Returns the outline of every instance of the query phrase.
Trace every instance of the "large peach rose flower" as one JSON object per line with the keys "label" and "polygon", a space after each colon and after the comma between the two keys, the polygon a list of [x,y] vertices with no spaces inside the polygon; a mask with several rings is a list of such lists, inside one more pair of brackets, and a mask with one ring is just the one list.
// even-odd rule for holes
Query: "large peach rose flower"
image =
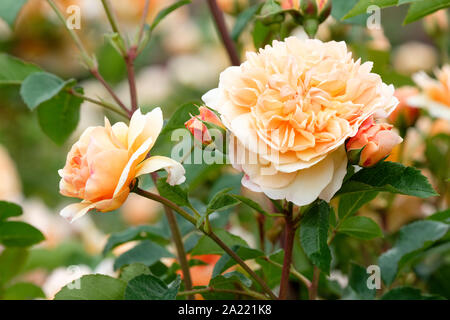
{"label": "large peach rose flower", "polygon": [[232,134],[229,150],[230,160],[234,167],[245,173],[242,182],[245,187],[257,192],[263,192],[272,199],[286,199],[300,206],[308,204],[319,198],[329,201],[341,186],[346,171],[347,161],[344,145],[346,139],[355,135],[363,122],[372,115],[387,117],[399,101],[393,96],[394,88],[383,83],[379,75],[371,73],[372,63],[353,60],[344,42],[322,42],[318,40],[302,40],[290,36],[284,42],[274,41],[272,46],[267,46],[258,53],[247,52],[247,60],[239,66],[230,67],[221,74],[218,88],[209,91],[203,98],[206,105],[220,112],[223,123]]}
{"label": "large peach rose flower", "polygon": [[423,93],[409,99],[408,103],[414,106],[425,108],[433,117],[450,120],[450,65],[446,64],[441,69],[435,71],[437,79],[432,79],[424,72],[419,72],[412,76],[417,85],[422,89]]}
{"label": "large peach rose flower", "polygon": [[61,211],[61,215],[71,221],[78,219],[92,209],[104,212],[112,211],[120,207],[127,198],[130,192],[130,184],[138,176],[164,169],[168,171],[167,182],[172,185],[183,183],[185,179],[185,170],[181,164],[170,158],[159,156],[146,157],[155,142],[163,126],[163,118],[161,109],[157,108],[144,115],[138,110],[133,114],[129,126],[122,122],[115,123],[112,127],[105,117],[105,126],[91,127],[87,128],[78,141],[73,146],[68,155],[65,167],[58,172],[62,178],[60,182],[60,191],[62,195],[84,199],[81,203],[72,204],[66,207]]}

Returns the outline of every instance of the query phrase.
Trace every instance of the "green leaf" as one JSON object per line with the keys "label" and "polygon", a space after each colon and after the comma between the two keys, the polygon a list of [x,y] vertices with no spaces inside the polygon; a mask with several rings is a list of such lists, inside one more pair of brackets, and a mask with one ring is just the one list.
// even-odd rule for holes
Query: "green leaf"
{"label": "green leaf", "polygon": [[346,234],[350,236],[364,240],[368,240],[379,237],[383,236],[382,230],[380,228],[378,224],[371,219],[367,217],[359,216],[355,216],[349,218],[345,220],[339,225],[337,231]]}
{"label": "green leaf", "polygon": [[28,256],[28,250],[24,248],[7,248],[0,254],[0,287],[6,283],[10,280],[15,276],[21,272],[27,260]]}
{"label": "green leaf", "polygon": [[256,202],[246,197],[239,195],[231,195],[235,198],[244,204],[258,212],[266,216],[271,216],[273,215],[267,212]]}
{"label": "green leaf", "polygon": [[16,217],[22,215],[23,212],[21,207],[19,205],[9,202],[4,201],[0,201],[0,224],[2,220],[6,220],[11,217]]}
{"label": "green leaf", "polygon": [[[218,254],[222,255],[224,253],[223,249],[218,246],[215,242],[205,235],[201,238],[191,252],[192,256],[198,255],[211,254]],[[241,238],[228,232],[228,231],[221,229],[217,229],[213,231],[226,245],[230,247],[237,246],[248,247],[248,244]]]}
{"label": "green leaf", "polygon": [[344,16],[357,4],[358,0],[332,0],[332,9],[331,14],[333,18],[344,23],[366,26],[368,15],[365,10],[362,14],[360,14],[354,17],[343,20]]}
{"label": "green leaf", "polygon": [[383,281],[388,285],[394,281],[399,268],[399,264],[404,256],[417,250],[423,249],[429,242],[435,241],[443,237],[449,229],[448,225],[440,222],[426,220],[414,222],[401,228],[399,232],[399,237],[394,246],[389,250],[381,255],[379,259],[379,264]]}
{"label": "green leaf", "polygon": [[[267,282],[270,288],[274,288],[280,284],[282,268],[269,262],[264,259],[260,258],[256,258],[255,261],[262,267],[263,275],[264,273],[264,278]],[[284,258],[284,250],[280,249],[268,256],[269,260],[277,263],[282,266]]]}
{"label": "green leaf", "polygon": [[23,222],[10,221],[0,223],[0,243],[6,246],[15,247],[27,247],[38,243],[46,239],[39,230],[28,224]]}
{"label": "green leaf", "polygon": [[166,182],[166,178],[160,178],[157,182],[157,188],[160,195],[170,200],[176,204],[180,206],[189,206],[190,204],[189,200],[188,199],[188,193],[186,189],[179,185],[172,186],[170,185]]}
{"label": "green leaf", "polygon": [[142,225],[142,226],[131,227],[123,231],[111,234],[103,250],[103,255],[105,255],[113,249],[118,246],[124,243],[132,241],[141,240],[150,240],[158,242],[166,242],[166,240],[170,238],[170,235],[164,233],[164,231],[157,227],[153,226]]}
{"label": "green leaf", "polygon": [[161,280],[151,275],[140,275],[129,282],[125,291],[125,300],[175,300],[180,286],[181,281],[180,276],[177,276],[176,280],[174,281],[168,286]]}
{"label": "green leaf", "polygon": [[405,287],[401,287],[395,288],[389,291],[381,297],[381,300],[441,300],[444,299],[438,296],[427,295],[423,295],[420,290],[415,288],[404,286]]}
{"label": "green leaf", "polygon": [[123,267],[120,272],[120,276],[119,278],[127,283],[134,278],[141,275],[147,275],[151,274],[149,267],[141,263],[134,263]]}
{"label": "green leaf", "polygon": [[407,15],[403,23],[406,24],[413,22],[422,18],[438,10],[450,7],[450,0],[428,0],[426,1],[418,1],[410,5]]}
{"label": "green leaf", "polygon": [[[33,64],[25,62],[21,60],[4,53],[0,53],[0,86],[5,85],[20,85],[30,74],[42,71],[39,67]],[[4,2],[2,0],[0,6],[2,6]],[[4,11],[0,9],[0,15]]]}
{"label": "green leaf", "polygon": [[230,208],[235,206],[241,202],[233,196],[228,193],[231,190],[228,188],[218,192],[212,199],[208,205],[207,208],[207,213],[218,212],[223,211]]}
{"label": "green leaf", "polygon": [[60,290],[55,296],[55,300],[123,300],[126,284],[124,281],[107,276],[98,274],[94,275],[87,275],[82,277],[74,282],[67,285]]}
{"label": "green leaf", "polygon": [[359,265],[352,263],[351,266],[351,270],[349,280],[349,285],[351,289],[355,292],[360,299],[365,300],[374,300],[376,293],[376,289],[369,289],[367,285],[367,281],[369,276],[370,276],[367,272],[365,268]]}
{"label": "green leaf", "polygon": [[158,13],[156,17],[152,23],[150,27],[150,30],[153,31],[160,22],[169,14],[180,7],[190,3],[190,0],[181,0],[183,1],[179,1],[163,9]]}
{"label": "green leaf", "polygon": [[244,30],[248,23],[253,19],[255,15],[260,9],[263,4],[256,4],[248,8],[239,14],[231,32],[231,38],[235,41],[237,41],[239,37]]}
{"label": "green leaf", "polygon": [[20,93],[24,101],[30,110],[33,110],[43,103],[51,99],[61,92],[68,84],[73,84],[73,80],[65,81],[54,75],[49,73],[43,72],[37,72],[28,76],[23,82],[20,91]]}
{"label": "green leaf", "polygon": [[324,273],[329,274],[330,270],[331,258],[330,250],[327,244],[330,209],[329,204],[322,200],[320,200],[315,203],[305,212],[301,222],[300,233],[300,239],[302,247],[306,254],[313,264],[320,268]]}
{"label": "green leaf", "polygon": [[[209,286],[218,289],[234,289],[235,291],[237,285],[240,286],[244,286],[248,288],[252,286],[252,281],[240,272],[237,271],[233,271],[228,273],[214,277],[209,281]],[[236,299],[236,295],[231,293],[216,293],[210,292],[212,293],[203,293],[204,298],[208,300],[232,300]]]}
{"label": "green leaf", "polygon": [[2,19],[9,24],[11,28],[13,27],[15,22],[16,18],[24,4],[28,1],[26,0],[4,0],[0,1],[0,18]]}
{"label": "green leaf", "polygon": [[448,209],[448,210],[437,212],[427,218],[427,220],[429,220],[441,222],[448,224],[450,224],[450,209]]}
{"label": "green leaf", "polygon": [[40,298],[45,299],[45,295],[41,288],[31,283],[26,283],[20,282],[22,283],[17,283],[7,288],[4,292],[2,298],[4,300],[30,300]]}
{"label": "green leaf", "polygon": [[[83,101],[83,99],[74,96],[66,92],[61,92],[51,99],[41,104],[38,109],[38,118],[40,126],[45,134],[58,145],[62,144],[67,140],[78,125],[80,114],[80,107]],[[82,89],[76,89],[80,94]]]}
{"label": "green leaf", "polygon": [[392,6],[397,5],[398,0],[360,0],[343,18],[343,19],[347,19],[361,14],[366,13],[368,7],[374,5],[379,6],[377,7],[383,8]]}
{"label": "green leaf", "polygon": [[[257,258],[265,255],[262,251],[246,247],[238,246],[233,246],[231,249],[244,261]],[[214,267],[213,271],[212,276],[213,277],[220,275],[220,274],[236,264],[238,263],[227,254],[225,253],[217,262]]]}
{"label": "green leaf", "polygon": [[431,186],[426,177],[422,175],[418,169],[411,167],[406,167],[399,163],[389,162],[382,162],[374,167],[362,169],[353,175],[342,187],[338,194],[339,195],[350,193],[356,193],[370,191],[383,191],[414,196],[422,198],[426,198],[438,195]]}
{"label": "green leaf", "polygon": [[148,240],[145,240],[140,243],[130,250],[124,253],[117,258],[114,264],[114,269],[117,270],[123,266],[138,262],[148,266],[152,265],[164,257],[171,258],[175,256],[172,254],[163,247]]}
{"label": "green leaf", "polygon": [[338,214],[341,221],[351,216],[355,213],[365,204],[371,201],[377,196],[378,192],[376,191],[370,191],[368,192],[364,192],[345,194],[340,197],[338,209]]}

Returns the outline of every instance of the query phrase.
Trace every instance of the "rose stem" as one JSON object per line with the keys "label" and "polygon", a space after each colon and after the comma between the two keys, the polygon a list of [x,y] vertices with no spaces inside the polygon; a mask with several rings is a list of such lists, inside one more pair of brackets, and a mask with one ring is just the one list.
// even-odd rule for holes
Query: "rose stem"
{"label": "rose stem", "polygon": [[72,38],[80,51],[83,61],[88,69],[95,78],[100,81],[113,98],[124,111],[128,114],[131,112],[128,109],[117,96],[107,82],[103,78],[98,71],[98,68],[95,61],[91,58],[77,34],[71,29],[67,25],[64,16],[53,0],[47,0],[48,3],[52,8],[69,33]]}
{"label": "rose stem", "polygon": [[[188,291],[192,290],[192,283],[190,271],[183,242],[181,233],[175,216],[172,210],[168,205],[164,205],[165,212],[171,232],[173,241],[176,247],[178,260],[183,274],[183,278],[185,285],[186,290]],[[158,178],[158,174],[154,171],[151,175],[153,181],[156,187]],[[188,299],[194,299],[194,295],[188,295]]]}
{"label": "rose stem", "polygon": [[290,202],[286,211],[285,221],[286,219],[285,229],[284,254],[284,258],[281,279],[280,285],[279,300],[286,300],[288,295],[289,287],[289,279],[292,261],[292,257],[294,241],[296,231],[295,227],[295,223],[293,219],[293,206]]}
{"label": "rose stem", "polygon": [[[267,285],[246,263],[231,249],[222,241],[216,236],[211,229],[208,233],[203,226],[198,227],[203,233],[214,241],[244,269],[262,288],[270,297],[272,299],[278,299]],[[136,188],[132,191],[138,194],[149,199],[159,202],[169,207],[182,216],[192,224],[196,226],[196,219],[183,209],[171,201],[157,194],[152,193],[146,191],[139,188]]]}
{"label": "rose stem", "polygon": [[216,0],[207,0],[210,10],[215,22],[217,28],[220,34],[223,43],[226,49],[232,65],[236,66],[240,66],[240,59],[234,43],[230,36],[230,35],[226,26],[224,17],[223,13],[218,6]]}
{"label": "rose stem", "polygon": [[101,0],[106,14],[109,22],[113,31],[119,35],[119,37],[123,39],[121,35],[120,28],[119,30],[118,24],[111,5],[109,0]]}
{"label": "rose stem", "polygon": [[130,91],[131,107],[132,113],[138,109],[138,98],[136,85],[134,65],[135,60],[138,55],[138,49],[141,43],[143,37],[145,26],[146,18],[148,14],[150,1],[146,0],[141,20],[138,36],[136,42],[129,48],[124,56],[124,60],[125,60],[128,77]]}
{"label": "rose stem", "polygon": [[320,273],[320,269],[316,266],[314,266],[312,283],[309,291],[309,299],[312,300],[316,300],[317,296],[318,286]]}
{"label": "rose stem", "polygon": [[80,98],[84,100],[100,106],[116,113],[127,119],[129,119],[129,118],[128,114],[116,108],[116,106],[103,101],[98,100],[82,95],[71,88],[67,90],[68,93],[76,97]]}

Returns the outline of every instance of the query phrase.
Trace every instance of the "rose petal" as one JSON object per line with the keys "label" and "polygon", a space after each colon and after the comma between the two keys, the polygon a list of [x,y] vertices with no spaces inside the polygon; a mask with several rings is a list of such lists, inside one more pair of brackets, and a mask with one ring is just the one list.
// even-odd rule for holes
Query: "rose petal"
{"label": "rose petal", "polygon": [[136,169],[136,176],[151,173],[163,169],[168,172],[167,182],[171,185],[177,185],[183,183],[185,180],[185,170],[183,166],[178,162],[170,158],[161,156],[153,156],[141,163]]}

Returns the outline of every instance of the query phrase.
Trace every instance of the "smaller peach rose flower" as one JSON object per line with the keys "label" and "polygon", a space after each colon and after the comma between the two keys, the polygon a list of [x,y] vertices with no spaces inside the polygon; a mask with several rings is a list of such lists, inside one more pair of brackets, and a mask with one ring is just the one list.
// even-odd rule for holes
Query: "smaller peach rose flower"
{"label": "smaller peach rose flower", "polygon": [[81,203],[72,204],[64,208],[60,214],[71,222],[81,217],[89,211],[94,209],[103,212],[111,211],[120,207],[126,200],[130,192],[130,185],[138,176],[164,169],[168,172],[167,182],[172,185],[182,184],[185,180],[185,170],[180,163],[167,157],[155,156],[146,159],[147,155],[155,143],[163,125],[163,118],[161,109],[157,108],[144,115],[138,110],[133,114],[129,126],[122,122],[115,123],[112,127],[105,117],[105,126],[91,127],[87,128],[69,152],[65,167],[58,172],[61,177],[60,186],[60,193],[66,196],[83,199]]}
{"label": "smaller peach rose flower", "polygon": [[384,123],[375,123],[373,117],[370,117],[363,123],[354,137],[350,138],[346,144],[347,154],[351,163],[359,165],[363,167],[369,167],[373,166],[388,156],[396,145],[402,142],[404,140],[392,130],[392,125]]}
{"label": "smaller peach rose flower", "polygon": [[430,114],[432,116],[436,118],[441,118],[450,121],[450,65],[446,64],[440,70],[436,70],[435,73],[437,79],[432,79],[424,72],[420,72],[413,75],[413,79],[422,90],[423,93],[409,99],[408,103],[414,106],[425,108]]}
{"label": "smaller peach rose flower", "polygon": [[216,114],[206,107],[203,106],[199,108],[200,114],[197,116],[193,116],[185,123],[185,127],[189,130],[196,140],[206,145],[210,144],[212,141],[212,139],[208,129],[204,122],[210,123],[225,129],[222,123]]}
{"label": "smaller peach rose flower", "polygon": [[416,121],[419,115],[419,109],[410,105],[407,100],[412,97],[418,95],[419,91],[416,87],[405,86],[400,88],[396,89],[394,95],[399,101],[397,108],[391,113],[388,119],[393,124],[399,127],[409,127],[413,125]]}

